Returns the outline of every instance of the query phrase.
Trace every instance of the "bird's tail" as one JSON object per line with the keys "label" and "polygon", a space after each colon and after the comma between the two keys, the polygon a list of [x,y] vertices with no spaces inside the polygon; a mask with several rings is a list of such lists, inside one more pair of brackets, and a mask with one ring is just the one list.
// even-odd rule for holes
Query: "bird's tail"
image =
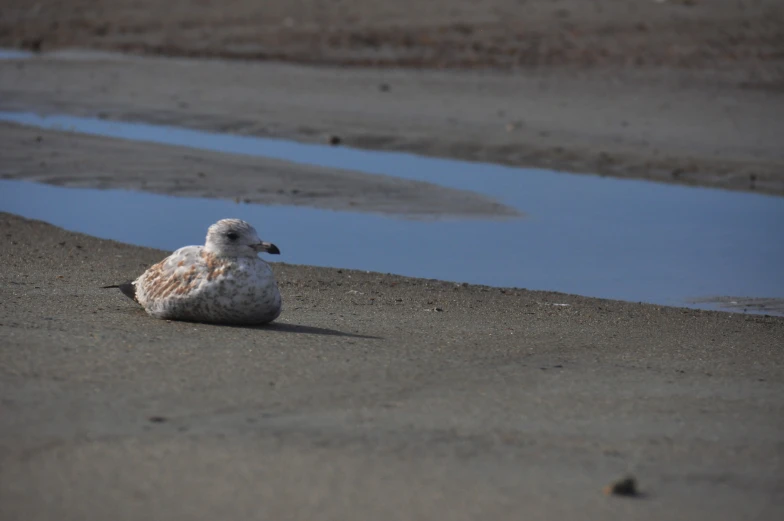
{"label": "bird's tail", "polygon": [[118,288],[124,295],[133,300],[138,302],[136,298],[136,294],[135,285],[131,282],[127,282],[122,284],[116,285],[109,285],[101,287],[101,289],[109,289]]}

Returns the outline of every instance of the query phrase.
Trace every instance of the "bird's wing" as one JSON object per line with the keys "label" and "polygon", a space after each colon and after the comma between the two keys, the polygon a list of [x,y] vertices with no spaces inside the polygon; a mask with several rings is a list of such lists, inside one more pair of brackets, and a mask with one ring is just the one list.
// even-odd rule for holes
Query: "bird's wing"
{"label": "bird's wing", "polygon": [[140,304],[145,305],[151,301],[179,295],[186,295],[196,289],[203,278],[209,275],[207,271],[208,267],[203,255],[203,246],[187,246],[177,250],[168,257],[151,267],[134,282],[136,299]]}

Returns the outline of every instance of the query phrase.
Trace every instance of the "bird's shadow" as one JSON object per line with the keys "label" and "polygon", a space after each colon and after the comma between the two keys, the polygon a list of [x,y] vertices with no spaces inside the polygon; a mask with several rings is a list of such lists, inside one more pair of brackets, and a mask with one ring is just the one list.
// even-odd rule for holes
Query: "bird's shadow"
{"label": "bird's shadow", "polygon": [[[288,323],[272,322],[274,323],[259,325],[225,324],[206,324],[213,326],[263,330],[287,333],[306,334],[332,336],[339,336],[351,338],[377,340],[383,340],[383,337],[350,333],[331,329],[305,325]],[[144,311],[140,309],[135,310],[139,315],[145,315]],[[191,321],[181,321],[185,323]]]}
{"label": "bird's shadow", "polygon": [[296,324],[274,322],[270,324],[255,326],[228,326],[231,327],[240,327],[248,329],[254,329],[286,333],[305,334],[332,336],[339,336],[352,338],[380,340],[384,337],[357,334],[351,333],[325,328]]}

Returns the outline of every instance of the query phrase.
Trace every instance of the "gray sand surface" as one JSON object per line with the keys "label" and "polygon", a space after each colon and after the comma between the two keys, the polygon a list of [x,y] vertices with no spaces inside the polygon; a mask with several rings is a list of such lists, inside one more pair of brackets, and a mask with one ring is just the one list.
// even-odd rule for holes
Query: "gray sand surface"
{"label": "gray sand surface", "polygon": [[[784,318],[725,312],[709,312],[334,269],[274,264],[285,300],[281,321],[265,328],[224,327],[153,320],[117,291],[98,288],[134,277],[166,253],[100,240],[0,212],[0,520],[337,520],[777,520],[784,516]],[[341,145],[784,195],[784,4],[779,0],[264,0],[176,0],[6,0],[0,10],[0,47],[36,50],[31,59],[0,61],[0,110],[87,116],[320,143],[338,135]],[[156,192],[430,217],[457,213],[496,218],[513,211],[475,194],[380,176],[0,124],[0,176],[73,186],[130,188]],[[601,488],[628,473],[638,478],[641,498],[607,497]],[[740,295],[715,299],[729,308],[780,309],[780,303]],[[767,223],[772,240],[780,236],[780,223]]]}
{"label": "gray sand surface", "polygon": [[[117,291],[98,287],[132,278],[166,253],[74,234],[43,223],[0,214],[0,282],[0,518],[76,520],[135,519],[581,519],[780,519],[784,512],[782,427],[784,415],[784,319],[598,300],[552,293],[480,287],[353,271],[274,264],[286,304],[281,322],[267,328],[238,328],[153,320]],[[633,499],[604,496],[602,486],[628,473],[635,475],[645,496]]]}
{"label": "gray sand surface", "polygon": [[781,87],[784,8],[780,0],[402,0],[265,0],[262,6],[257,0],[180,0],[164,3],[154,0],[36,0],[5,0],[0,19],[0,42],[1,46],[45,50],[76,46],[159,55],[203,57],[361,66],[375,65],[387,67],[524,70],[546,67],[618,67],[635,71],[658,67],[729,71],[751,89]]}

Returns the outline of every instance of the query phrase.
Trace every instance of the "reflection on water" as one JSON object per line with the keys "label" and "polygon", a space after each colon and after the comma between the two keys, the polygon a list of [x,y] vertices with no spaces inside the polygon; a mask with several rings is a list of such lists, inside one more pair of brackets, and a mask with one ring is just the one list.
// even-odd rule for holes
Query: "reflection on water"
{"label": "reflection on water", "polygon": [[115,190],[69,189],[15,181],[0,181],[0,210],[47,221],[65,228],[111,239],[170,250],[183,245],[201,243],[207,226],[218,219],[230,216],[246,219],[256,225],[263,237],[281,246],[285,262],[360,269],[499,286],[515,286],[634,301],[713,308],[715,304],[692,301],[705,296],[738,295],[749,297],[784,298],[784,245],[779,228],[784,221],[784,198],[700,188],[695,188],[422,157],[403,153],[375,152],[241,136],[223,135],[175,128],[59,116],[43,118],[32,114],[2,113],[0,119],[53,128],[69,128],[86,133],[259,156],[426,181],[489,195],[529,215],[528,219],[495,222],[468,220],[413,222],[381,216],[280,206],[239,205],[224,201],[172,197]]}

